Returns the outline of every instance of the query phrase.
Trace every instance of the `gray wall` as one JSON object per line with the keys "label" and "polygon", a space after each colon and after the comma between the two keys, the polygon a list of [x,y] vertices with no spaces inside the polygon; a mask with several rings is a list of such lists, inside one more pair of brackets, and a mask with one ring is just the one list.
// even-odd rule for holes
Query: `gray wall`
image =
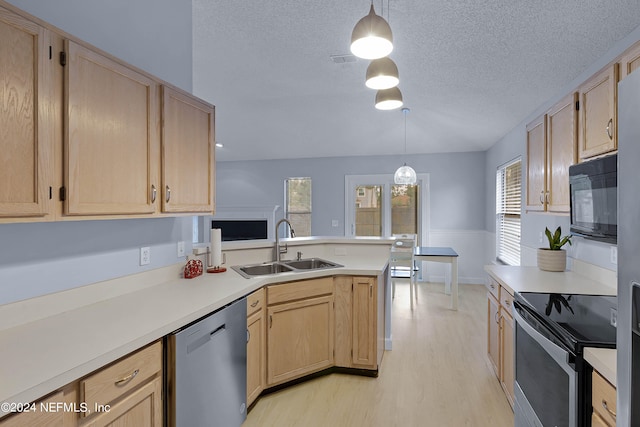
{"label": "gray wall", "polygon": [[21,9],[131,64],[155,75],[191,93],[192,87],[192,9],[191,0],[111,0],[107,1],[85,0],[6,0]]}
{"label": "gray wall", "polygon": [[[181,240],[187,242],[187,251],[191,250],[192,218],[173,218],[45,223],[0,224],[0,304],[92,283],[178,262],[176,243]],[[191,92],[192,80],[191,0],[117,0],[106,2],[78,0],[10,0],[11,3],[39,18],[179,87]],[[151,246],[151,265],[139,267],[139,248],[143,246]]]}
{"label": "gray wall", "polygon": [[[289,177],[312,177],[312,235],[344,235],[345,207],[344,180],[346,175],[379,174],[392,174],[403,163],[402,156],[363,156],[359,157],[341,157],[310,159],[218,162],[216,173],[217,185],[216,206],[228,208],[277,205],[281,207],[276,216],[283,217],[284,191],[284,180]],[[418,173],[430,173],[430,220],[432,229],[483,230],[485,225],[484,216],[486,195],[484,182],[485,170],[485,152],[472,152],[468,153],[452,153],[411,156],[410,164]],[[331,227],[331,221],[338,219],[338,227]]]}

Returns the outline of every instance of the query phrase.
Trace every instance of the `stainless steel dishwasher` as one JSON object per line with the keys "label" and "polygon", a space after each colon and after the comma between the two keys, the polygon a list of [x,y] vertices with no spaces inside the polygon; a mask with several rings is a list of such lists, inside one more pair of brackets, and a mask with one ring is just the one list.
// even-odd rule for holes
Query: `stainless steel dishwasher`
{"label": "stainless steel dishwasher", "polygon": [[246,298],[242,298],[180,330],[176,331],[167,337],[166,372],[166,395],[168,399],[166,419],[169,426],[182,427],[205,426],[240,427],[246,417],[246,353],[247,335],[246,312]]}

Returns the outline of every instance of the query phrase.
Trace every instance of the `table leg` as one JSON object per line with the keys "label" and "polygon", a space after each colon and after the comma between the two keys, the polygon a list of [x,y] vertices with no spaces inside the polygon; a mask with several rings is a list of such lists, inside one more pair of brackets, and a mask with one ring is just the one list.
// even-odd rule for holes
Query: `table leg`
{"label": "table leg", "polygon": [[458,310],[458,276],[457,257],[453,257],[451,264],[452,288],[451,296],[452,300],[452,310]]}
{"label": "table leg", "polygon": [[[451,271],[449,268],[449,272],[445,267],[444,273],[445,293],[447,295],[451,295],[451,282],[452,278]],[[450,265],[451,267],[451,259],[448,261]]]}

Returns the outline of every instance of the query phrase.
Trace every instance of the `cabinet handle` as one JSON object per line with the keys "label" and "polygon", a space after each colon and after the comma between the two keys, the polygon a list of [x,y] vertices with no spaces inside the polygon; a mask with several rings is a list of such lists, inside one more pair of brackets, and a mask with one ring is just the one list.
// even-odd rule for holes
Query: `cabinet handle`
{"label": "cabinet handle", "polygon": [[544,198],[543,200],[544,195],[544,191],[541,191],[540,194],[539,199],[541,204],[544,204]]}
{"label": "cabinet handle", "polygon": [[493,284],[491,284],[490,287],[493,291],[495,289],[495,285]]}
{"label": "cabinet handle", "polygon": [[272,322],[273,318],[272,320],[272,315],[269,315],[269,328],[273,327],[272,326]]}
{"label": "cabinet handle", "polygon": [[250,335],[250,331],[247,327],[246,331],[247,335],[246,342],[248,343],[250,342],[250,338],[251,334]]}
{"label": "cabinet handle", "polygon": [[546,191],[545,194],[545,203],[548,204],[549,204],[549,196],[550,192],[548,191]]}
{"label": "cabinet handle", "polygon": [[511,306],[511,304],[510,300],[505,300],[505,304],[507,307]]}
{"label": "cabinet handle", "polygon": [[370,297],[374,296],[372,294],[372,285],[370,285]]}
{"label": "cabinet handle", "polygon": [[613,123],[612,118],[610,118],[607,125],[606,130],[606,132],[608,136],[612,141],[613,137],[611,129]]}
{"label": "cabinet handle", "polygon": [[256,300],[255,302],[251,304],[251,307],[256,307],[258,305],[259,301],[260,300]]}
{"label": "cabinet handle", "polygon": [[125,385],[135,378],[138,374],[140,369],[136,369],[130,374],[115,382],[115,385],[119,387]]}
{"label": "cabinet handle", "polygon": [[603,408],[615,419],[616,419],[616,412],[615,412],[608,408],[608,406],[606,400],[602,399],[601,403]]}
{"label": "cabinet handle", "polygon": [[499,314],[497,311],[494,316],[494,319],[495,323],[499,324]]}
{"label": "cabinet handle", "polygon": [[151,203],[154,203],[156,200],[157,194],[157,190],[154,184],[153,186],[152,184],[151,189]]}
{"label": "cabinet handle", "polygon": [[167,184],[166,187],[166,199],[165,197],[167,204],[170,200],[171,196],[171,191],[169,186]]}

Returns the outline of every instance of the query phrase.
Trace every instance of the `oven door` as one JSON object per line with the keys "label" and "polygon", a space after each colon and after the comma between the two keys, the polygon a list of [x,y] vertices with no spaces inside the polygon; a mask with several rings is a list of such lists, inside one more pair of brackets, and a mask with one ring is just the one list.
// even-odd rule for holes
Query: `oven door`
{"label": "oven door", "polygon": [[522,305],[515,301],[513,306],[515,343],[515,406],[515,427],[549,427],[560,426],[577,427],[577,374],[573,362],[576,357],[560,343],[547,328],[531,315]]}

